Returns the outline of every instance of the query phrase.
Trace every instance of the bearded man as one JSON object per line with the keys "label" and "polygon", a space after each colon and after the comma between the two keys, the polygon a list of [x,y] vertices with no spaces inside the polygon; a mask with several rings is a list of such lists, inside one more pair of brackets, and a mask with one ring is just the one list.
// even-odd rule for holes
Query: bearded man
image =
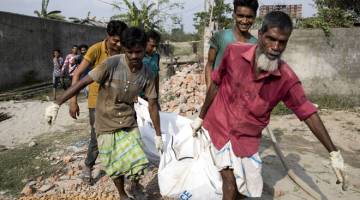
{"label": "bearded man", "polygon": [[213,161],[218,169],[223,180],[223,200],[237,199],[237,196],[260,197],[262,192],[263,183],[261,173],[261,161],[258,151],[261,139],[261,132],[268,125],[272,109],[281,101],[296,114],[299,119],[305,122],[310,129],[330,153],[331,163],[339,181],[345,183],[344,162],[340,153],[333,143],[317,112],[316,108],[306,97],[300,81],[287,63],[280,59],[293,29],[292,21],[288,15],[279,11],[275,11],[266,15],[261,28],[258,33],[258,41],[257,45],[242,43],[232,43],[226,48],[223,58],[217,69],[213,71],[211,75],[212,81],[199,117],[195,119],[191,125],[196,136],[198,130],[203,126],[203,133],[209,135],[211,139],[211,150]]}

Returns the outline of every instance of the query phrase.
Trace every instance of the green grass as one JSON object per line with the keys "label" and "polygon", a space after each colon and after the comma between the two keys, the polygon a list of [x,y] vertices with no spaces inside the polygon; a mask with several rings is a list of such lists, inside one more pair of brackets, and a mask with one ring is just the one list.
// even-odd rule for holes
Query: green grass
{"label": "green grass", "polygon": [[173,52],[174,56],[187,56],[192,54],[192,47],[190,43],[184,42],[178,42],[180,43],[175,43],[171,44],[173,45],[173,50],[174,50]]}
{"label": "green grass", "polygon": [[275,107],[272,112],[273,115],[286,115],[294,113],[286,107],[283,102],[281,102],[276,106]]}
{"label": "green grass", "polygon": [[[323,109],[344,110],[351,110],[355,108],[360,106],[360,96],[355,96],[357,95],[351,96],[331,95],[309,95],[309,97],[310,101],[318,105],[319,105],[319,109]],[[292,114],[292,111],[290,110],[281,102],[273,109],[272,114],[275,115],[283,115]]]}
{"label": "green grass", "polygon": [[[35,139],[37,145],[33,147],[29,147],[25,144],[21,147],[5,151],[0,153],[0,191],[8,191],[8,194],[15,196],[19,196],[21,191],[25,185],[21,180],[28,179],[35,179],[40,176],[47,177],[57,170],[63,168],[63,163],[61,162],[56,165],[51,165],[44,155],[59,150],[53,143],[56,140],[60,141],[60,144],[65,147],[81,140],[87,139],[87,135],[86,131],[73,130],[66,133],[53,133],[45,135],[40,138]],[[36,157],[40,157],[40,159],[35,159]]]}
{"label": "green grass", "polygon": [[0,158],[1,162],[0,169],[0,185],[1,190],[8,190],[12,194],[16,195],[21,191],[25,184],[26,183],[22,183],[22,179],[33,179],[41,175],[41,172],[43,172],[43,176],[48,176],[53,170],[53,166],[51,166],[49,162],[43,159],[34,159],[38,156],[41,157],[42,152],[49,146],[45,143],[41,143],[36,146],[32,147],[27,147],[16,149],[10,150],[0,153]]}
{"label": "green grass", "polygon": [[321,110],[322,109],[326,109],[345,110],[350,110],[356,107],[360,106],[360,96],[352,95],[345,96],[337,95],[313,95],[309,96],[309,98],[312,102],[318,104]]}

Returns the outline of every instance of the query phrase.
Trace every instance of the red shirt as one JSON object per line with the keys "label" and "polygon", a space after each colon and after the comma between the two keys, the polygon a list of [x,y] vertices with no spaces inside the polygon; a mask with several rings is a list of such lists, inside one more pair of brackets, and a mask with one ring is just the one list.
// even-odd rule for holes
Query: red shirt
{"label": "red shirt", "polygon": [[229,45],[226,49],[222,60],[218,68],[212,72],[212,79],[214,83],[218,85],[218,91],[205,117],[203,125],[208,131],[215,147],[220,150],[230,139],[235,155],[241,157],[248,157],[257,152],[260,142],[262,130],[268,125],[272,109],[281,101],[296,114],[300,120],[304,120],[317,111],[313,104],[306,98],[303,88],[297,76],[284,61],[280,61],[278,70],[271,72],[261,72],[258,78],[255,78],[254,66],[256,45],[247,44],[238,42]]}

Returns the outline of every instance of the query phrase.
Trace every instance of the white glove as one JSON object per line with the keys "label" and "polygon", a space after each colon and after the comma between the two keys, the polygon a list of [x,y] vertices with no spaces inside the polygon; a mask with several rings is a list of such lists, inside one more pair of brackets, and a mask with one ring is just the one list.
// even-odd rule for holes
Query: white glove
{"label": "white glove", "polygon": [[53,102],[52,101],[51,105],[48,106],[45,110],[45,118],[50,126],[51,125],[54,123],[54,122],[57,116],[58,112],[58,111],[60,107],[59,105]]}
{"label": "white glove", "polygon": [[191,126],[193,130],[193,137],[196,137],[197,135],[198,130],[201,128],[203,120],[199,117],[197,117],[191,124]]}
{"label": "white glove", "polygon": [[161,154],[163,151],[163,141],[161,136],[154,135],[156,136],[154,138],[156,148]]}
{"label": "white glove", "polygon": [[344,161],[342,156],[339,150],[338,151],[334,151],[330,152],[330,157],[331,165],[336,175],[337,179],[337,184],[342,183],[342,188],[344,191],[347,190],[347,183],[345,171]]}

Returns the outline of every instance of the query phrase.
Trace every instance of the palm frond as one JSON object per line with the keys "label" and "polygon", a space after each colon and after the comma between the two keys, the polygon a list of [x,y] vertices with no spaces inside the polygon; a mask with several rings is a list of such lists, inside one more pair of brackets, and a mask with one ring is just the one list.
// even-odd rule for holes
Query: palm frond
{"label": "palm frond", "polygon": [[58,10],[54,10],[56,11],[51,11],[47,13],[47,15],[60,14],[62,12]]}
{"label": "palm frond", "polygon": [[47,11],[48,3],[49,5],[49,0],[42,0],[42,8],[41,12],[43,16],[46,15]]}
{"label": "palm frond", "polygon": [[35,14],[39,17],[42,17],[40,12],[37,10],[35,10],[34,13]]}

